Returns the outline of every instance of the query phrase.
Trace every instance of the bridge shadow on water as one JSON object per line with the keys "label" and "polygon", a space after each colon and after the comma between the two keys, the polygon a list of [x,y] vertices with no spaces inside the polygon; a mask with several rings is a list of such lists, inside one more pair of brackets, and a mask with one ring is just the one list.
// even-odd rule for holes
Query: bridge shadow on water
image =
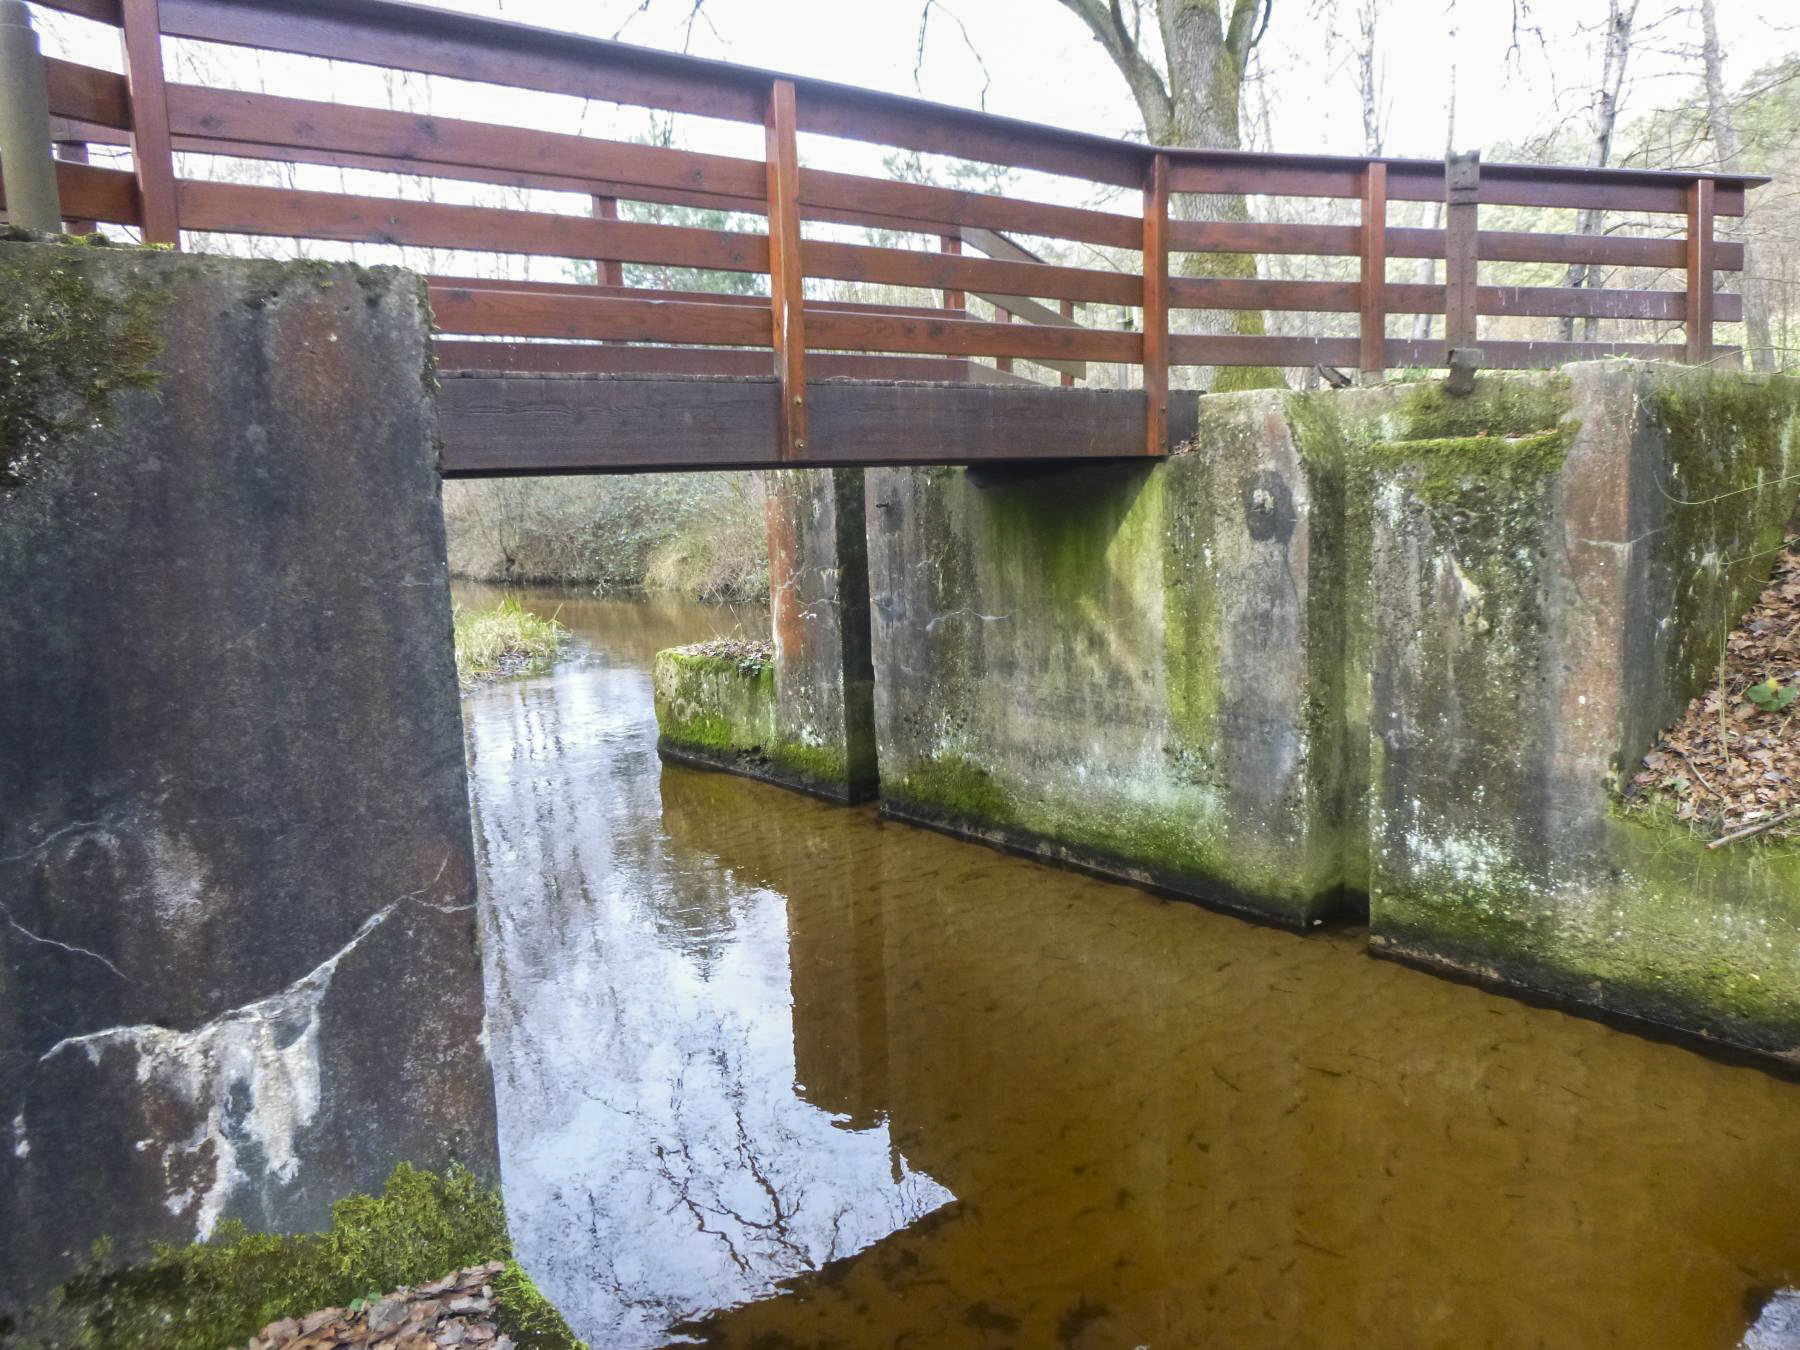
{"label": "bridge shadow on water", "polygon": [[658,763],[647,668],[654,649],[732,626],[732,617],[687,606],[545,597],[584,644],[548,677],[476,691],[465,704],[483,881],[490,1043],[498,1090],[505,1191],[522,1259],[594,1345],[857,1346],[1731,1346],[1746,1326],[1745,1297],[1800,1278],[1799,1088],[1769,1076],[1365,958],[1352,930],[1300,938],[745,781]]}

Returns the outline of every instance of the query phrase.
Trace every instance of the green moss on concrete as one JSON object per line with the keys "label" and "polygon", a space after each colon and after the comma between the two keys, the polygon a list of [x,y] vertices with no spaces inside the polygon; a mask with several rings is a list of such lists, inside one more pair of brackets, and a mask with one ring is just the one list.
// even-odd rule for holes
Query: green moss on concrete
{"label": "green moss on concrete", "polygon": [[1311,868],[1295,866],[1290,856],[1266,859],[1221,847],[1217,821],[1198,798],[1165,804],[1128,800],[1101,792],[1085,794],[1030,790],[1008,783],[984,766],[963,755],[948,753],[913,763],[903,775],[883,779],[883,800],[886,810],[1095,870],[1166,886],[1296,927],[1305,927],[1328,910],[1335,899],[1335,884],[1315,887],[1305,879]]}
{"label": "green moss on concrete", "polygon": [[79,244],[42,244],[0,250],[0,291],[10,299],[0,314],[0,358],[6,366],[0,384],[0,493],[21,484],[60,441],[109,423],[114,397],[124,390],[152,388],[158,380],[154,365],[161,351],[159,316],[168,296],[143,278],[123,288],[97,284],[92,274],[95,251]]}
{"label": "green moss on concrete", "polygon": [[1439,868],[1416,873],[1405,885],[1380,889],[1374,901],[1380,917],[1376,946],[1789,1058],[1800,1057],[1800,980],[1790,956],[1800,938],[1800,847],[1711,850],[1679,824],[1635,819],[1609,822],[1605,852],[1611,867],[1572,864],[1567,875],[1538,876],[1538,870],[1489,859],[1478,874]]}
{"label": "green moss on concrete", "polygon": [[1666,438],[1672,472],[1662,490],[1663,543],[1659,552],[1674,568],[1675,609],[1669,616],[1668,646],[1680,700],[1696,695],[1715,669],[1722,635],[1755,600],[1768,578],[1800,490],[1800,381],[1785,376],[1755,377],[1729,372],[1690,369],[1659,382],[1648,398],[1649,415]]}
{"label": "green moss on concrete", "polygon": [[1407,441],[1479,441],[1530,436],[1557,427],[1569,410],[1572,386],[1567,376],[1523,373],[1478,376],[1473,393],[1464,396],[1449,394],[1439,381],[1423,381],[1407,389],[1394,413],[1394,431],[1384,439]]}
{"label": "green moss on concrete", "polygon": [[786,740],[770,746],[767,752],[767,760],[780,776],[813,788],[828,788],[847,784],[851,776],[847,756],[842,746],[812,745]]}
{"label": "green moss on concrete", "polygon": [[[210,1240],[182,1247],[157,1244],[146,1262],[120,1267],[108,1242],[99,1242],[86,1268],[55,1291],[50,1306],[29,1317],[13,1341],[22,1346],[66,1346],[89,1350],[212,1350],[246,1341],[268,1323],[431,1281],[460,1268],[512,1257],[500,1196],[471,1173],[454,1165],[443,1177],[402,1164],[390,1175],[380,1195],[351,1195],[334,1204],[331,1228],[325,1233],[298,1235],[251,1234],[237,1221],[223,1222]],[[498,1319],[523,1349],[568,1350],[578,1344],[560,1316],[513,1262],[497,1284],[502,1299]]]}
{"label": "green moss on concrete", "polygon": [[774,663],[755,654],[725,654],[692,648],[675,648],[658,653],[654,667],[655,707],[661,748],[676,755],[836,797],[847,796],[854,787],[847,750],[842,744],[815,744],[779,734],[777,681]]}

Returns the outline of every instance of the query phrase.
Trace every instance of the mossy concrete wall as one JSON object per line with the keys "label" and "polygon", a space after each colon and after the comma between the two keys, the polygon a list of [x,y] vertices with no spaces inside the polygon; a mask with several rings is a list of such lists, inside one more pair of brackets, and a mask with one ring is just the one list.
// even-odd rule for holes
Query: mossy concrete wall
{"label": "mossy concrete wall", "polygon": [[1345,864],[1360,799],[1345,776],[1341,593],[1343,565],[1337,479],[1305,464],[1278,392],[1203,399],[1196,449],[1162,464],[1124,464],[1017,474],[934,469],[870,471],[868,488],[877,728],[884,808],[888,813],[1200,897],[1286,926],[1308,927],[1345,902]]}
{"label": "mossy concrete wall", "polygon": [[1468,399],[1422,383],[1305,396],[1260,392],[1203,399],[1194,449],[1159,465],[1096,466],[1037,475],[936,469],[871,471],[867,488],[883,809],[894,815],[1174,890],[1295,927],[1365,903],[1377,952],[1486,977],[1775,1054],[1800,1053],[1800,856],[1766,844],[1710,850],[1684,832],[1617,811],[1615,788],[1711,675],[1723,635],[1765,582],[1800,483],[1800,387],[1787,380],[1606,362],[1555,373],[1484,377]]}
{"label": "mossy concrete wall", "polygon": [[877,757],[873,729],[873,674],[869,641],[869,600],[862,469],[784,471],[766,475],[771,606],[775,659],[775,765],[807,790],[843,801],[860,801],[874,794]]}
{"label": "mossy concrete wall", "polygon": [[484,1053],[472,857],[428,368],[429,320],[419,282],[401,273],[27,242],[0,243],[8,359],[33,377],[0,384],[6,472],[0,500],[0,1006],[0,1288],[17,1296],[48,1286],[103,1233],[128,1260],[154,1238],[184,1244],[230,1218],[267,1230],[317,1230],[340,1194],[378,1190],[396,1163],[463,1160],[489,1177],[496,1168],[491,1080]]}
{"label": "mossy concrete wall", "polygon": [[1378,951],[1453,968],[1792,1058],[1800,1050],[1800,855],[1752,842],[1711,851],[1681,828],[1616,813],[1612,792],[1711,675],[1725,635],[1765,583],[1796,497],[1800,387],[1791,381],[1618,363],[1570,368],[1564,376],[1510,383],[1555,396],[1548,408],[1518,401],[1481,434],[1448,406],[1435,436],[1395,426],[1358,393],[1319,413],[1321,452],[1335,427],[1370,560],[1363,584],[1371,721],[1371,943]]}
{"label": "mossy concrete wall", "polygon": [[667,757],[762,778],[840,802],[861,802],[875,794],[876,769],[862,470],[784,470],[766,474],[773,658],[769,663],[709,653],[708,644],[658,653],[654,675],[660,751]]}
{"label": "mossy concrete wall", "polygon": [[654,705],[659,731],[659,749],[665,757],[780,781],[771,757],[776,741],[774,664],[760,656],[713,652],[700,645],[658,651],[653,666]]}

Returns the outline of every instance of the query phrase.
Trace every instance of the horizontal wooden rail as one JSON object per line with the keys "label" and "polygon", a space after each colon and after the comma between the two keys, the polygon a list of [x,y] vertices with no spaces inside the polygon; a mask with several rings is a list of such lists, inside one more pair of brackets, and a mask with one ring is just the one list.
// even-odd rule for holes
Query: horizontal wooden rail
{"label": "horizontal wooden rail", "polygon": [[[70,220],[142,227],[150,238],[179,242],[182,232],[436,250],[435,272],[474,270],[467,258],[566,260],[600,284],[433,275],[428,282],[447,370],[478,361],[517,374],[779,380],[771,434],[783,463],[814,455],[813,400],[833,379],[1023,383],[1012,363],[1034,362],[1065,383],[1091,377],[1093,363],[1122,364],[1142,383],[1136,450],[1166,449],[1172,367],[1229,365],[1444,366],[1451,354],[1494,367],[1537,366],[1614,354],[1707,362],[1719,356],[1713,326],[1742,320],[1741,297],[1716,290],[1716,274],[1743,268],[1743,245],[1715,238],[1715,218],[1741,214],[1758,177],[1696,173],[1263,153],[1154,147],[892,95],[390,0],[45,0],[51,7],[121,26],[125,76],[53,58],[45,63],[54,138],[75,161],[92,145],[129,145],[132,171],[65,161],[56,170]],[[752,124],[763,142],[752,158],[408,111],[163,81],[166,36]],[[808,163],[809,137],[832,137],[1077,179],[1037,200],[842,172]],[[1273,198],[1340,199],[1358,224],[1191,220],[1195,194],[1244,197],[1254,217]],[[373,194],[251,183],[219,159],[392,174]],[[1625,232],[1477,228],[1481,206],[1623,212]],[[1311,277],[1182,275],[1193,253],[1330,259]],[[435,200],[434,180],[570,193],[573,209],[518,209]],[[1194,310],[1303,315],[1301,334],[1207,335],[1180,331]],[[1393,203],[1449,202],[1446,228],[1395,224]],[[1547,318],[1596,320],[1592,342],[1534,341]],[[1443,260],[1444,281],[1389,282],[1392,259]],[[1391,319],[1443,314],[1443,339],[1389,338]],[[1597,268],[1590,286],[1537,285],[1574,263]],[[716,411],[762,405],[767,393],[707,394]],[[707,289],[706,273],[736,274],[728,295]],[[1013,403],[970,401],[982,416]]]}

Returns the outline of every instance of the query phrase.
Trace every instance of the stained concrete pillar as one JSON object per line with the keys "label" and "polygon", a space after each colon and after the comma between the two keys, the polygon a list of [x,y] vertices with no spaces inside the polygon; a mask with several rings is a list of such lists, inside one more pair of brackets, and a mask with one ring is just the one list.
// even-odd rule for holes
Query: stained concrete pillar
{"label": "stained concrete pillar", "polygon": [[1560,376],[1487,377],[1473,399],[1397,408],[1390,394],[1381,418],[1361,418],[1344,402],[1352,455],[1369,469],[1358,490],[1367,529],[1372,790],[1371,944],[1377,951],[1530,989],[1791,1058],[1800,1055],[1800,854],[1782,846],[1712,849],[1678,822],[1621,806],[1616,795],[1654,741],[1712,677],[1722,639],[1766,581],[1800,482],[1800,385],[1784,380],[1620,362],[1572,367]]}
{"label": "stained concrete pillar", "polygon": [[886,813],[1163,888],[1291,927],[1310,927],[1343,903],[1345,852],[1354,804],[1343,770],[1342,570],[1336,480],[1305,463],[1280,393],[1258,392],[1201,399],[1194,452],[1161,462],[1004,473],[925,469],[870,471],[868,489],[882,803]]}
{"label": "stained concrete pillar", "polygon": [[184,1244],[231,1218],[263,1230],[317,1230],[342,1193],[376,1189],[396,1162],[496,1170],[491,1080],[484,1053],[472,853],[438,481],[428,315],[420,282],[399,271],[9,241],[0,245],[11,377],[0,393],[0,857],[0,1267],[14,1296],[45,1287],[102,1234],[129,1260],[152,1239]]}
{"label": "stained concrete pillar", "polygon": [[706,646],[659,652],[654,671],[660,752],[667,758],[757,777],[842,802],[861,802],[874,794],[877,779],[862,470],[793,470],[766,472],[766,528],[770,571],[773,659],[770,663]]}
{"label": "stained concrete pillar", "polygon": [[869,598],[862,469],[833,469],[771,472],[766,477],[772,623],[775,652],[775,717],[777,752],[787,773],[807,789],[848,802],[872,796],[877,775],[873,722],[873,677],[869,641]]}

